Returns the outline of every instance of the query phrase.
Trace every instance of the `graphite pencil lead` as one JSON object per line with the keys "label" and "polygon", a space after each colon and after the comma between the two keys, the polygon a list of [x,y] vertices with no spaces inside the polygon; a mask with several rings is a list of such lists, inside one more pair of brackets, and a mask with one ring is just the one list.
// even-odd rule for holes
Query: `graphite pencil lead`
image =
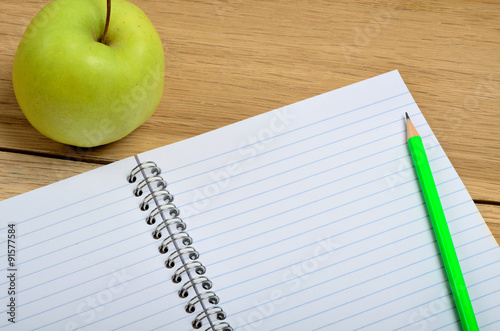
{"label": "graphite pencil lead", "polygon": [[409,120],[410,118],[407,112],[405,112],[406,116],[406,119]]}

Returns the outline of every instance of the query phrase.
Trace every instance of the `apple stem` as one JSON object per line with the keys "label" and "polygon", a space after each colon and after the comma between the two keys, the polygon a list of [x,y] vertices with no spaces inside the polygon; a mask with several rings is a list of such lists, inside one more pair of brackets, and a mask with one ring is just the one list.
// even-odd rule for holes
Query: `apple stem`
{"label": "apple stem", "polygon": [[101,43],[105,44],[106,43],[106,39],[109,27],[111,10],[111,0],[107,0],[107,12],[105,26],[102,38],[101,39]]}

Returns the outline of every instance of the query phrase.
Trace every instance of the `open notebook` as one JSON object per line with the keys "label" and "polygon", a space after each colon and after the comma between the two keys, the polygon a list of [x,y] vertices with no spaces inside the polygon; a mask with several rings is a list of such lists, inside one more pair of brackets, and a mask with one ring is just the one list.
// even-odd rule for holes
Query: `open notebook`
{"label": "open notebook", "polygon": [[1,284],[2,316],[0,326],[14,329],[69,330],[193,330],[288,330],[457,330],[461,329],[406,144],[404,113],[408,112],[424,140],[481,330],[500,330],[500,250],[464,186],[426,122],[397,71],[391,72],[300,102],[240,122],[190,139],[146,152],[8,200],[0,202],[1,261],[4,269]]}

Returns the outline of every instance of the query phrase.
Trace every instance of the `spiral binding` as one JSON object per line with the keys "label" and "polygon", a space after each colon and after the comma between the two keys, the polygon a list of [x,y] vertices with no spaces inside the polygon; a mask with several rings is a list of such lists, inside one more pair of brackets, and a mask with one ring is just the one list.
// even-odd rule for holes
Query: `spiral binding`
{"label": "spiral binding", "polygon": [[198,260],[199,254],[193,246],[193,240],[186,231],[186,225],[179,216],[179,210],[173,202],[174,197],[167,189],[167,183],[161,176],[161,170],[152,160],[140,163],[136,157],[139,164],[133,169],[127,177],[129,183],[136,183],[139,177],[143,177],[134,188],[133,193],[136,197],[145,196],[139,206],[142,211],[149,211],[148,216],[144,219],[148,225],[156,225],[151,236],[156,240],[164,238],[158,248],[159,253],[168,255],[164,265],[169,269],[179,265],[172,277],[172,282],[180,284],[184,281],[178,292],[179,297],[184,298],[191,297],[185,307],[185,311],[190,314],[196,314],[192,322],[192,328],[201,329],[206,319],[210,325],[205,331],[233,331],[232,327],[225,321],[226,314],[219,305],[219,297],[211,291],[212,283],[205,275],[206,269]]}

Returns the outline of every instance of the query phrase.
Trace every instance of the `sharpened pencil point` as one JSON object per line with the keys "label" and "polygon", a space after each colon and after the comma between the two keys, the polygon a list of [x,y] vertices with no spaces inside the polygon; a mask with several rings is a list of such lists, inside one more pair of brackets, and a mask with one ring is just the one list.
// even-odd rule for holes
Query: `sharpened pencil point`
{"label": "sharpened pencil point", "polygon": [[410,118],[407,112],[405,112],[406,116],[407,135],[407,139],[411,139],[410,138],[415,136],[419,136],[419,135]]}

